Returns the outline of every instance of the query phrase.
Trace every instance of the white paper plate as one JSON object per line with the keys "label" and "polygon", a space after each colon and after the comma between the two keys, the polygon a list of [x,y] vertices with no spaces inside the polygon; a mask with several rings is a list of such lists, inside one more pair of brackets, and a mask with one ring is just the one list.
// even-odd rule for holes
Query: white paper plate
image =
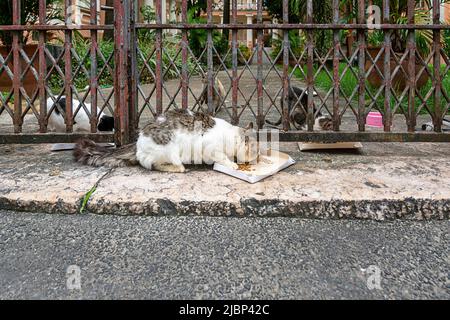
{"label": "white paper plate", "polygon": [[262,162],[253,165],[249,165],[249,171],[235,170],[225,166],[215,163],[213,169],[253,184],[273,175],[295,163],[295,162],[289,155],[274,150],[270,150],[270,155],[264,155],[260,157],[271,162],[266,163]]}

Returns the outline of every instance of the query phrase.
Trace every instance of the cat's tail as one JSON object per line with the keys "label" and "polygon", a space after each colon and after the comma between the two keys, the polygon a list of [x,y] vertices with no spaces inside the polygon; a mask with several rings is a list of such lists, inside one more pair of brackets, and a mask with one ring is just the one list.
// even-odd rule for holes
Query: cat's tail
{"label": "cat's tail", "polygon": [[266,120],[265,122],[270,125],[273,126],[279,126],[282,122],[282,117],[280,117],[278,121],[274,122],[270,121],[271,120]]}
{"label": "cat's tail", "polygon": [[124,167],[138,165],[138,162],[136,156],[136,145],[135,143],[116,148],[110,148],[102,146],[89,139],[81,139],[76,144],[73,154],[76,161],[85,165],[98,167],[102,166],[109,167]]}

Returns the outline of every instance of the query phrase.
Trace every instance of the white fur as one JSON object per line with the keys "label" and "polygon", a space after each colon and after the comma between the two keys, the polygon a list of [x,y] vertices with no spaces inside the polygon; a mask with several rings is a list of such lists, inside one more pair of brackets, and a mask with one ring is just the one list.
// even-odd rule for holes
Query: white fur
{"label": "white fur", "polygon": [[[136,156],[140,164],[144,167],[151,170],[153,168],[158,170],[176,172],[185,172],[183,164],[198,164],[202,163],[211,164],[216,162],[237,170],[238,165],[233,161],[236,156],[240,160],[246,153],[246,149],[243,129],[232,125],[222,119],[214,118],[215,122],[215,126],[202,134],[201,128],[196,128],[192,131],[185,129],[179,129],[175,130],[171,141],[165,145],[156,144],[152,138],[141,133],[138,139]],[[257,154],[254,149],[252,154]]]}
{"label": "white fur", "polygon": [[[314,123],[313,130],[316,131],[321,131],[322,129],[322,127],[320,125],[320,120],[322,119],[329,118],[326,116],[320,116],[316,118]],[[307,130],[308,127],[306,123],[302,128],[302,130]]]}
{"label": "white fur", "polygon": [[[81,107],[74,119],[73,131],[76,132],[90,132],[91,129],[89,117],[86,113],[83,107]],[[48,130],[56,132],[66,132],[66,128],[65,119],[63,114],[57,114],[54,109],[49,117],[48,122]],[[81,103],[77,100],[73,99],[72,106],[73,113]],[[47,110],[50,110],[54,103],[52,98],[47,98]],[[98,119],[105,115],[98,107],[97,109]],[[90,112],[91,104],[85,102],[86,107]]]}

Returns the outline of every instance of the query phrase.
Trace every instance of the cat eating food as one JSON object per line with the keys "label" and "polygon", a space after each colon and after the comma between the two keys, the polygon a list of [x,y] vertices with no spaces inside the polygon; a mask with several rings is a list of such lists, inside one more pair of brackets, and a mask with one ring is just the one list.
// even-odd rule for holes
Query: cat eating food
{"label": "cat eating food", "polygon": [[88,165],[97,166],[120,167],[138,164],[147,169],[168,172],[185,172],[184,164],[217,163],[232,169],[238,169],[238,163],[246,163],[254,161],[258,158],[257,145],[252,135],[254,125],[250,124],[245,128],[234,126],[224,120],[216,118],[204,113],[185,110],[170,111],[153,120],[143,127],[136,143],[116,149],[109,149],[100,147],[91,140],[85,139],[77,143],[74,152],[75,161]]}

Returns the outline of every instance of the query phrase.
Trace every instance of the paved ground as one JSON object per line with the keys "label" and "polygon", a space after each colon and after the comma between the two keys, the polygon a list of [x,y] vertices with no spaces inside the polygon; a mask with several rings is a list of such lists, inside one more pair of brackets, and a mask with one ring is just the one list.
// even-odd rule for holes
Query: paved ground
{"label": "paved ground", "polygon": [[[449,221],[414,222],[393,222],[314,220],[279,218],[256,219],[248,218],[130,217],[90,215],[62,215],[32,214],[0,211],[0,299],[25,298],[78,299],[82,298],[219,299],[326,299],[449,299],[448,275],[449,267]],[[73,264],[81,269],[81,290],[68,290],[66,270]],[[380,272],[380,290],[369,284],[376,285],[376,267]]]}
{"label": "paved ground", "polygon": [[80,210],[82,199],[96,185],[95,191],[90,197],[86,207],[88,211],[96,213],[144,215],[209,215],[315,217],[320,218],[355,218],[380,220],[405,219],[450,219],[450,171],[447,166],[450,153],[450,144],[437,144],[365,143],[361,152],[299,152],[296,143],[282,143],[280,149],[290,154],[298,163],[285,170],[254,185],[212,170],[210,166],[189,167],[189,172],[184,174],[173,174],[149,171],[139,167],[114,169],[88,167],[74,163],[70,152],[50,152],[51,145],[0,145],[0,173],[2,182],[0,186],[0,209],[75,213]]}

